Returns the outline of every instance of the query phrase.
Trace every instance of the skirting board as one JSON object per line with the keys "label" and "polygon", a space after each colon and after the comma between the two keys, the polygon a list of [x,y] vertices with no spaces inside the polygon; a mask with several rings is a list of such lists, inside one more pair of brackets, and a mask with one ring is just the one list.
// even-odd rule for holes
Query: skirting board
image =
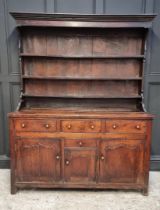
{"label": "skirting board", "polygon": [[5,155],[0,155],[0,168],[5,168],[3,169],[7,168],[10,168],[10,158]]}
{"label": "skirting board", "polygon": [[154,155],[156,156],[151,156],[150,170],[153,171],[160,171],[160,155]]}

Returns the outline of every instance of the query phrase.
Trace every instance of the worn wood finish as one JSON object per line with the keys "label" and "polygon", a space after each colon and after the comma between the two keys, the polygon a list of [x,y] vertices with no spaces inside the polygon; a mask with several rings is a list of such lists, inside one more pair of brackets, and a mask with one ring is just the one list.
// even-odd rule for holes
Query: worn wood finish
{"label": "worn wood finish", "polygon": [[68,15],[64,14],[49,14],[20,13],[15,13],[11,12],[12,16],[17,20],[17,25],[20,27],[26,27],[30,26],[39,27],[47,27],[45,26],[52,27],[71,27],[75,28],[79,27],[88,28],[107,28],[105,27],[114,28],[116,27],[121,28],[131,28],[129,27],[138,28],[147,28],[151,26],[152,20],[155,16],[155,15],[144,14],[142,15],[89,15],[84,15],[72,14]]}
{"label": "worn wood finish", "polygon": [[100,173],[99,180],[100,182],[109,183],[137,183],[141,184],[144,182],[143,179],[143,167],[144,145],[144,141],[135,141],[129,140],[131,141],[125,141],[122,139],[110,139],[108,140],[102,140],[100,143]]}
{"label": "worn wood finish", "polygon": [[[85,183],[96,182],[96,177],[97,149],[95,145],[95,147],[91,147],[91,143],[94,144],[95,144],[95,140],[91,140],[94,142],[92,143],[91,141],[89,146],[88,140],[85,139],[84,141],[82,140],[78,140],[78,145],[76,146],[72,144],[68,143],[70,144],[68,148],[66,143],[64,147],[64,180],[65,182],[76,183],[80,183],[84,184]],[[85,146],[84,147],[85,142],[87,142]]]}
{"label": "worn wood finish", "polygon": [[100,132],[101,130],[101,121],[95,120],[64,120],[66,121],[61,121],[61,130],[64,132]]}
{"label": "worn wood finish", "polygon": [[35,54],[35,55],[48,56],[111,56],[115,55],[124,56],[133,56],[140,55],[143,51],[143,40],[145,33],[145,29],[138,29],[134,32],[133,29],[128,29],[124,31],[117,29],[113,29],[109,31],[105,29],[101,29],[97,30],[93,29],[88,29],[87,31],[79,29],[65,29],[61,29],[49,30],[45,30],[45,32],[40,29],[26,29],[22,31],[23,40],[23,44],[21,48],[21,52],[23,56],[27,56]]}
{"label": "worn wood finish", "polygon": [[[128,98],[130,99],[124,98],[106,98],[108,99],[102,98],[104,99],[100,98],[95,99],[91,98],[90,99],[86,98],[54,98],[54,102],[50,96],[50,98],[46,97],[36,98],[39,100],[35,100],[35,98],[33,97],[27,97],[27,100],[22,102],[24,107],[33,108],[41,108],[41,109],[50,107],[58,108],[63,110],[65,108],[64,107],[71,110],[72,109],[76,110],[76,109],[80,108],[83,110],[89,111],[91,106],[92,108],[92,110],[100,111],[104,110],[105,112],[106,108],[108,111],[118,111],[131,111],[136,112],[138,107],[140,109],[141,109],[141,105],[139,102],[139,97],[137,98]],[[117,105],[118,103],[118,107]]]}
{"label": "worn wood finish", "polygon": [[126,97],[139,97],[140,95],[140,88],[138,84],[140,82],[136,81],[92,81],[94,80],[88,81],[79,81],[81,80],[75,81],[61,81],[63,80],[57,81],[50,81],[43,80],[45,81],[39,80],[27,80],[24,87],[25,89],[25,94],[31,96],[46,96],[59,97],[88,98],[103,98],[107,97],[111,98]]}
{"label": "worn wood finish", "polygon": [[56,139],[46,139],[48,138],[40,139],[33,139],[19,138],[21,139],[17,139],[16,144],[16,162],[17,166],[16,170],[17,174],[17,181],[42,181],[51,182],[58,181],[61,179],[60,174],[61,170],[60,169],[60,160],[61,156],[60,141]]}
{"label": "worn wood finish", "polygon": [[115,133],[121,132],[126,133],[124,132],[140,133],[145,133],[146,131],[146,123],[143,121],[139,121],[133,120],[135,121],[127,120],[107,120],[106,123],[106,131],[108,132],[112,132],[110,133],[117,132]]}
{"label": "worn wood finish", "polygon": [[143,95],[143,81],[144,69],[146,29],[150,26],[153,15],[117,16],[95,15],[62,15],[22,14],[12,13],[16,20],[20,30],[21,40],[20,50],[22,81],[22,90],[21,99],[17,111],[9,114],[10,124],[11,168],[11,193],[15,194],[18,188],[28,187],[61,188],[134,189],[142,190],[143,194],[147,194],[148,183],[151,131],[153,116],[144,112]]}
{"label": "worn wood finish", "polygon": [[[41,187],[70,188],[89,188],[136,189],[141,189],[145,195],[148,189],[149,157],[150,140],[151,136],[149,131],[151,130],[151,115],[143,113],[112,113],[96,112],[96,117],[90,112],[79,112],[68,111],[66,118],[63,111],[58,110],[44,110],[41,114],[36,111],[26,114],[27,110],[9,114],[12,120],[14,125],[23,125],[23,123],[29,122],[34,125],[28,130],[27,126],[16,130],[12,129],[14,133],[12,144],[14,143],[12,156],[13,160],[12,165],[16,160],[16,165],[12,170],[12,193],[15,194],[17,188],[26,187]],[[51,123],[52,120],[57,126],[57,131],[40,130],[40,127],[45,120]],[[71,116],[73,120],[69,120],[67,116]],[[50,118],[46,117],[50,112]],[[118,125],[115,129],[115,121]],[[38,130],[34,126],[37,125]],[[16,171],[16,178],[14,173]]]}
{"label": "worn wood finish", "polygon": [[99,58],[95,59],[91,58],[87,58],[81,59],[81,57],[76,59],[72,58],[69,59],[65,58],[54,58],[56,59],[51,58],[37,57],[32,57],[28,58],[28,57],[23,57],[24,67],[24,78],[29,79],[54,79],[52,78],[63,79],[99,79],[103,80],[108,79],[134,79],[141,79],[142,75],[142,66],[141,59],[131,58],[122,59],[118,58],[117,59],[109,58]]}
{"label": "worn wood finish", "polygon": [[45,131],[49,132],[53,132],[57,130],[57,128],[56,121],[54,120],[38,120],[34,119],[30,120],[26,119],[27,120],[17,120],[15,124],[15,129],[18,131],[36,131],[47,132]]}
{"label": "worn wood finish", "polygon": [[16,159],[15,155],[16,157],[15,147],[16,143],[15,140],[14,136],[15,138],[14,124],[13,119],[10,118],[9,120],[10,138],[10,156],[12,161],[11,162],[11,194],[15,194],[17,192],[17,188],[15,184],[16,182],[16,173],[15,175],[16,171],[15,173],[16,165]]}

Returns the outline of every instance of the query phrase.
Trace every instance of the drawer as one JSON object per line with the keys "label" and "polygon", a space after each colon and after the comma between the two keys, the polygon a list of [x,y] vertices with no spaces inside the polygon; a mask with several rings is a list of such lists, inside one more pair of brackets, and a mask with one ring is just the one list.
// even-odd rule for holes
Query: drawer
{"label": "drawer", "polygon": [[68,140],[64,140],[64,147],[96,147],[97,142],[96,139],[66,139]]}
{"label": "drawer", "polygon": [[84,132],[100,132],[101,130],[101,121],[95,120],[64,120],[62,121],[61,122],[61,130],[64,132],[81,132],[79,133]]}
{"label": "drawer", "polygon": [[23,120],[16,120],[15,125],[16,132],[17,131],[23,131],[21,132],[29,131],[46,132],[55,132],[57,130],[56,125],[56,120],[52,120],[30,119],[25,119]]}
{"label": "drawer", "polygon": [[145,133],[146,131],[146,123],[143,121],[137,121],[133,120],[135,121],[129,120],[110,120],[106,121],[106,132],[125,133]]}

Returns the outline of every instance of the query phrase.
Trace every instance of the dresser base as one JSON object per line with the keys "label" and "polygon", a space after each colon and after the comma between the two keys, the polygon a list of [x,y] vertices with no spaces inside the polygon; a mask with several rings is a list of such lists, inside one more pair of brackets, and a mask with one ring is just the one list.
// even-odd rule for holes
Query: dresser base
{"label": "dresser base", "polygon": [[10,124],[11,169],[11,193],[15,194],[19,188],[42,188],[65,189],[117,189],[136,190],[141,191],[143,195],[148,195],[148,189],[149,170],[150,152],[150,142],[151,134],[152,116],[145,113],[127,113],[83,112],[63,112],[62,110],[58,112],[53,110],[49,112],[16,112],[9,114]]}

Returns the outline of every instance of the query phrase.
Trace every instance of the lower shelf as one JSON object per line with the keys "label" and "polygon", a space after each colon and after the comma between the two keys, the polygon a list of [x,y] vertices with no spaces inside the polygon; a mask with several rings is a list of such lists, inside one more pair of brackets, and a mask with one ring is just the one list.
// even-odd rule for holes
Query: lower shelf
{"label": "lower shelf", "polygon": [[72,98],[70,99],[75,98],[75,99],[78,98],[87,98],[85,99],[89,98],[94,99],[94,98],[103,99],[132,99],[141,98],[141,96],[140,95],[130,96],[118,96],[120,95],[114,96],[101,96],[97,95],[91,96],[85,96],[87,97],[83,96],[57,96],[51,95],[53,96],[49,95],[36,95],[26,94],[21,95],[24,97],[30,97],[35,98],[33,97],[38,98],[54,98],[52,99],[61,98]]}

